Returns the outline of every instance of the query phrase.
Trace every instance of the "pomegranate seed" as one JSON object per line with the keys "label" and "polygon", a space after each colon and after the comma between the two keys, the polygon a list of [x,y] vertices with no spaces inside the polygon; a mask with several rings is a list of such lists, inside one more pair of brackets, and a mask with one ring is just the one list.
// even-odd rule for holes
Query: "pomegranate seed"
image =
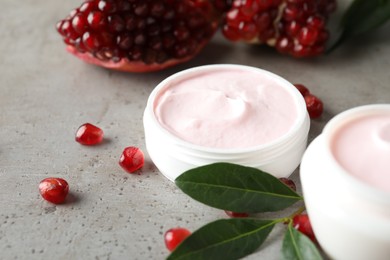
{"label": "pomegranate seed", "polygon": [[47,178],[43,180],[42,180],[39,185],[39,190],[42,197],[46,200],[52,203],[56,204],[60,204],[64,202],[69,191],[69,186],[67,182],[64,179],[60,178]]}
{"label": "pomegranate seed", "polygon": [[317,118],[321,116],[323,112],[323,102],[317,97],[313,95],[309,94],[304,97],[306,104],[307,110],[309,114],[310,118]]}
{"label": "pomegranate seed", "polygon": [[314,45],[317,40],[318,36],[318,31],[319,30],[308,27],[303,27],[300,31],[299,35],[298,36],[298,40],[302,45],[309,46]]}
{"label": "pomegranate seed", "polygon": [[164,236],[165,245],[169,251],[173,251],[180,243],[190,235],[191,235],[191,232],[188,230],[184,228],[172,228],[167,231]]}
{"label": "pomegranate seed", "polygon": [[106,23],[105,18],[102,12],[98,11],[90,12],[87,18],[88,22],[92,29],[98,30],[105,26]]}
{"label": "pomegranate seed", "polygon": [[72,25],[74,29],[76,32],[81,34],[84,33],[87,27],[87,21],[84,15],[80,13],[74,16],[72,20]]}
{"label": "pomegranate seed", "polygon": [[247,213],[241,213],[230,211],[226,211],[226,210],[224,211],[229,217],[234,218],[244,218],[249,216],[249,214]]}
{"label": "pomegranate seed", "polygon": [[309,89],[305,86],[301,84],[294,84],[294,85],[297,89],[302,95],[304,97],[310,94],[310,93]]}
{"label": "pomegranate seed", "polygon": [[290,52],[293,46],[293,44],[291,40],[287,37],[283,37],[279,38],[276,44],[276,48],[279,52],[283,53],[287,53]]}
{"label": "pomegranate seed", "polygon": [[302,214],[295,216],[293,219],[293,227],[299,231],[304,234],[308,237],[314,242],[316,242],[317,241],[311,225],[310,220],[307,214]]}
{"label": "pomegranate seed", "polygon": [[126,148],[125,148],[120,158],[119,163],[122,168],[127,172],[129,173],[133,173],[144,166],[144,155],[142,151],[139,148],[135,147],[128,147]]}
{"label": "pomegranate seed", "polygon": [[307,21],[307,25],[312,28],[317,29],[321,29],[325,26],[325,22],[324,18],[318,15],[313,15],[315,16],[310,16]]}
{"label": "pomegranate seed", "polygon": [[77,131],[76,134],[75,140],[81,144],[84,145],[94,145],[98,144],[102,142],[104,133],[101,129],[89,123],[87,123],[80,126]]}
{"label": "pomegranate seed", "polygon": [[286,178],[279,178],[279,180],[290,188],[294,191],[296,191],[296,186],[294,182],[290,179]]}

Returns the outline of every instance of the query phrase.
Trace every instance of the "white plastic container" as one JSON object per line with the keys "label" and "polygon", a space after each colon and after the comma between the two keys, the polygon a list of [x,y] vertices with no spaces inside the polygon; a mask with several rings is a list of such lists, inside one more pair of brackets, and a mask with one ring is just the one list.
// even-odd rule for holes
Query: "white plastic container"
{"label": "white plastic container", "polygon": [[[331,143],[338,130],[352,120],[357,120],[364,116],[370,116],[385,113],[390,116],[390,104],[385,105],[371,105],[355,108],[342,113],[331,120],[324,129],[322,134],[311,143],[304,155],[300,169],[300,174],[305,202],[314,232],[321,246],[332,259],[341,260],[365,260],[369,259],[382,260],[390,260],[390,193],[368,184],[345,170],[337,161],[331,148]],[[388,149],[390,149],[390,143],[387,143]]]}
{"label": "white plastic container", "polygon": [[[262,170],[270,173],[277,177],[287,177],[297,168],[307,144],[307,139],[310,123],[304,100],[301,95],[291,83],[276,75],[260,69],[246,66],[236,65],[208,65],[189,69],[170,76],[159,84],[150,95],[144,114],[144,125],[146,146],[149,154],[152,160],[162,174],[173,182],[179,175],[188,170],[196,167],[217,162],[226,162],[235,163],[258,168]],[[291,129],[285,135],[274,141],[260,146],[245,148],[233,149],[227,149],[213,148],[196,145],[183,140],[179,138],[161,126],[157,119],[154,111],[155,101],[160,92],[178,82],[205,72],[209,72],[223,69],[233,69],[246,70],[252,73],[260,73],[272,78],[275,82],[275,87],[285,88],[293,99],[298,111],[298,117]]]}

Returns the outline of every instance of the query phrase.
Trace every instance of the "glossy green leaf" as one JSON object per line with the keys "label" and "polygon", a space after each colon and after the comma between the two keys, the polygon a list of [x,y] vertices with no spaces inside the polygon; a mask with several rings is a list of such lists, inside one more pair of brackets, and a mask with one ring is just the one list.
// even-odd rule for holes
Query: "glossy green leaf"
{"label": "glossy green leaf", "polygon": [[295,229],[290,223],[284,237],[282,249],[282,255],[281,259],[284,260],[321,260],[323,259],[320,254],[313,242],[306,236],[300,232]]}
{"label": "glossy green leaf", "polygon": [[226,260],[231,259],[239,259],[254,252],[265,240],[275,225],[279,220],[238,219],[225,219],[212,222],[200,228],[184,240],[168,258],[168,260],[174,260],[178,259],[182,260],[187,259],[191,260],[202,259],[222,259]]}
{"label": "glossy green leaf", "polygon": [[254,168],[227,163],[216,163],[189,170],[178,177],[175,182],[182,191],[194,199],[212,207],[237,212],[255,213],[260,212],[278,211],[286,208],[303,198],[284,184],[277,178],[269,174]]}
{"label": "glossy green leaf", "polygon": [[355,0],[350,6],[344,14],[341,23],[342,32],[340,36],[333,46],[330,49],[330,51],[334,49],[347,39],[351,37],[365,33],[375,29],[382,25],[390,19],[390,0]]}

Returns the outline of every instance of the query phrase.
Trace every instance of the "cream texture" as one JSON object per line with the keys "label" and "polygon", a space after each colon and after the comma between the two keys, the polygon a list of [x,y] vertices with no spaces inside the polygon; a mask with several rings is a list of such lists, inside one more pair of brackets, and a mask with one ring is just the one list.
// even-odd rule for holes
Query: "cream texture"
{"label": "cream texture", "polygon": [[332,140],[331,146],[332,152],[341,166],[351,174],[371,185],[386,191],[390,191],[390,113],[387,114],[384,113],[371,116],[363,116],[345,124],[336,132]]}
{"label": "cream texture", "polygon": [[220,69],[207,72],[199,72],[191,76],[171,81],[157,94],[154,104],[154,112],[159,123],[174,135],[186,141],[196,145],[213,148],[249,148],[272,142],[284,135],[292,128],[298,117],[298,109],[292,94],[280,85],[276,80],[266,73],[254,72],[242,69]]}

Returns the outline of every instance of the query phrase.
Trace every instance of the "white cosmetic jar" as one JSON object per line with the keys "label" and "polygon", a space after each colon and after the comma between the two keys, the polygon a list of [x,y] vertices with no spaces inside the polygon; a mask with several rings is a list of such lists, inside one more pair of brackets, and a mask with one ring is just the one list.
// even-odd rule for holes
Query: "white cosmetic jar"
{"label": "white cosmetic jar", "polygon": [[[156,166],[164,176],[173,181],[181,174],[186,171],[193,168],[217,162],[225,162],[234,163],[257,168],[270,173],[277,177],[287,177],[296,169],[299,164],[307,144],[307,139],[310,123],[304,99],[297,89],[290,83],[284,79],[270,72],[256,68],[242,65],[221,64],[219,65],[209,65],[192,68],[177,73],[163,80],[150,94],[144,114],[143,120],[144,126],[146,147],[150,157]],[[206,73],[224,69],[229,70],[235,69],[263,75],[272,79],[275,83],[277,87],[284,88],[291,96],[297,109],[297,117],[289,131],[278,139],[263,145],[245,148],[231,148],[227,149],[219,148],[213,148],[197,145],[183,140],[166,129],[159,123],[154,110],[156,99],[162,91],[178,82],[182,82],[185,79]]]}
{"label": "white cosmetic jar", "polygon": [[338,115],[328,122],[322,133],[310,144],[303,157],[300,169],[300,176],[307,210],[314,232],[319,243],[327,254],[333,259],[340,260],[365,260],[369,259],[382,260],[390,260],[390,193],[369,184],[348,172],[340,165],[331,149],[331,144],[339,130],[348,123],[367,116],[373,116],[384,113],[390,116],[390,104],[370,105],[350,109]]}

